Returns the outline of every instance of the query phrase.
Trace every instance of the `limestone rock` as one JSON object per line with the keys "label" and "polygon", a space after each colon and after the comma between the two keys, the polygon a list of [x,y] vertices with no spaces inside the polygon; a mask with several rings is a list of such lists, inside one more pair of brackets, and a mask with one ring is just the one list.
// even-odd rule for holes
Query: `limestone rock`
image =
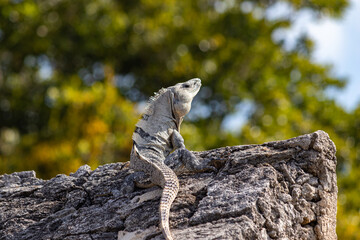
{"label": "limestone rock", "polygon": [[[170,225],[176,240],[203,239],[324,239],[329,240],[336,239],[336,206],[337,194],[335,146],[324,131],[317,132],[282,141],[271,142],[260,145],[248,145],[227,147],[194,153],[201,159],[209,161],[220,170],[216,173],[185,173],[179,176],[181,188],[171,210]],[[0,176],[0,240],[45,239],[73,240],[102,239],[163,239],[158,227],[159,218],[158,214],[159,196],[159,188],[139,189],[128,195],[122,195],[120,190],[123,179],[131,172],[127,163],[115,163],[101,166],[93,171],[86,165],[79,168],[77,172],[69,175],[59,175],[49,180],[38,179],[33,171],[21,172]]]}

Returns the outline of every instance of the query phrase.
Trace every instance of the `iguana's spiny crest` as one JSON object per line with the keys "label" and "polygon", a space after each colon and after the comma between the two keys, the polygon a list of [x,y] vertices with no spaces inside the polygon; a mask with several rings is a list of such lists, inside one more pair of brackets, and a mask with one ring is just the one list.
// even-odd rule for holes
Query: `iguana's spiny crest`
{"label": "iguana's spiny crest", "polygon": [[163,189],[160,205],[160,227],[166,240],[173,240],[169,226],[169,216],[171,204],[175,199],[179,189],[179,182],[174,170],[180,169],[183,166],[192,171],[199,171],[214,170],[214,167],[208,166],[206,162],[203,163],[199,162],[194,154],[185,148],[184,140],[180,134],[180,126],[184,116],[190,111],[191,105],[193,99],[199,91],[201,86],[201,80],[196,78],[167,88],[163,88],[152,97],[151,97],[141,118],[136,125],[136,128],[133,135],[133,147],[130,158],[130,167],[137,172],[129,176],[124,184],[124,189],[134,189],[134,181],[145,173],[150,177],[151,182],[162,187]]}
{"label": "iguana's spiny crest", "polygon": [[185,82],[176,84],[176,85],[166,88],[162,88],[151,97],[150,98],[143,114],[149,116],[154,114],[154,107],[164,105],[164,103],[158,103],[163,100],[164,95],[168,95],[165,97],[169,97],[170,104],[172,107],[172,111],[175,115],[176,119],[181,119],[190,111],[191,107],[191,103],[193,99],[199,91],[201,86],[201,79],[195,78]]}

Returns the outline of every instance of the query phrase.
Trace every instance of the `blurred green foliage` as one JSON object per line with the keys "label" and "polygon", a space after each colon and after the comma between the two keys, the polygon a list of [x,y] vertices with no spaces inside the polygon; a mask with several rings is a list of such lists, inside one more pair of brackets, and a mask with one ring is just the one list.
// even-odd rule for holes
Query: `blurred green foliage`
{"label": "blurred green foliage", "polygon": [[[276,4],[285,4],[296,13],[303,10],[310,11],[316,16],[340,17],[348,4],[347,0],[276,1],[200,0],[196,1],[148,0],[117,1],[112,0],[0,0],[0,173],[35,169],[40,177],[49,178],[59,173],[74,172],[84,162],[94,167],[108,162],[127,161],[131,146],[131,136],[143,101],[159,89],[195,77],[203,79],[203,87],[193,104],[192,110],[182,128],[182,133],[189,149],[200,150],[229,145],[256,143],[284,139],[321,129],[328,133],[337,146],[339,198],[338,205],[338,234],[340,239],[360,239],[360,184],[356,177],[360,175],[360,105],[353,112],[347,112],[326,95],[326,91],[332,88],[341,88],[346,84],[345,80],[334,77],[330,66],[317,65],[311,60],[313,43],[305,35],[298,38],[294,48],[285,48],[283,30],[292,26],[297,14],[274,18],[268,16],[270,10],[276,11]],[[229,125],[227,119],[242,113],[241,124]]]}

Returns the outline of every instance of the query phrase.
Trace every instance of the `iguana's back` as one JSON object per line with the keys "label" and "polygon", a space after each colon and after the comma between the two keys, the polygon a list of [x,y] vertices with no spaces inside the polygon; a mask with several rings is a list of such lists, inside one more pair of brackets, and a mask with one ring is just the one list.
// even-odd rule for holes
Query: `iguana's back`
{"label": "iguana's back", "polygon": [[150,101],[142,117],[137,124],[133,136],[133,147],[130,160],[130,165],[134,170],[148,173],[152,182],[162,187],[163,191],[160,204],[160,226],[166,239],[169,240],[173,239],[170,232],[169,225],[169,213],[171,205],[178,192],[179,186],[179,182],[177,177],[173,170],[164,163],[166,159],[173,150],[179,150],[172,153],[174,159],[179,157],[181,154],[191,158],[196,160],[194,156],[185,148],[184,141],[179,132],[181,123],[184,116],[189,112],[192,100],[199,90],[202,82],[198,79],[193,79],[168,88],[162,89]]}

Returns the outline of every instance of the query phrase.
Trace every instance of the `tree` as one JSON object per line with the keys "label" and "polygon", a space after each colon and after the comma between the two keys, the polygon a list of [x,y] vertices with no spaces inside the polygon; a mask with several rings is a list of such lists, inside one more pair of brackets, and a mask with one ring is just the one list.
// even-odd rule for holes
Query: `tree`
{"label": "tree", "polygon": [[[227,145],[254,143],[286,138],[321,129],[328,132],[338,147],[340,200],[339,205],[339,236],[357,238],[360,221],[356,214],[359,210],[356,177],[360,172],[358,148],[360,136],[357,134],[359,111],[347,112],[326,95],[327,89],[344,87],[345,80],[334,77],[331,72],[331,67],[316,64],[311,61],[312,41],[306,36],[301,36],[291,50],[285,48],[281,31],[291,26],[297,12],[307,9],[317,15],[340,17],[349,2],[345,0],[273,1],[200,0],[196,1],[155,0],[129,1],[99,0],[86,1],[52,0],[42,1],[16,0],[6,1],[0,2],[0,148],[1,173],[35,168],[40,176],[48,178],[58,173],[68,173],[75,170],[80,164],[88,163],[93,167],[107,162],[128,160],[131,144],[131,136],[138,114],[136,102],[142,102],[160,88],[195,77],[201,77],[204,86],[194,103],[192,111],[181,130],[190,149],[207,149]],[[244,124],[230,132],[224,130],[224,118],[246,107]],[[294,12],[288,17],[270,19],[267,12],[281,2]],[[344,220],[349,214],[354,220],[350,226]]]}

